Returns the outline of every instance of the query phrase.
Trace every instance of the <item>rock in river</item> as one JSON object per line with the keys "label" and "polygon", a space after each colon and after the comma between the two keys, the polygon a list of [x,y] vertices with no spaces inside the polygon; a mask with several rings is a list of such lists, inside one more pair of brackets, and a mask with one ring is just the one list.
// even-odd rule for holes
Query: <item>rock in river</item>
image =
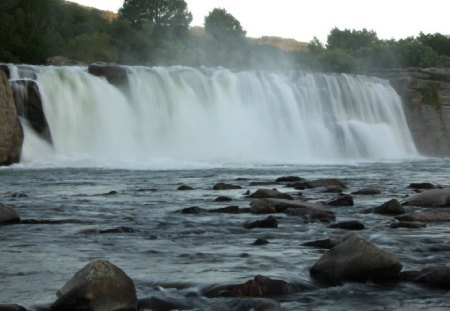
{"label": "rock in river", "polygon": [[314,265],[310,270],[311,276],[320,281],[334,284],[338,284],[345,281],[353,281],[364,282],[368,280],[386,280],[397,279],[402,268],[401,264],[396,258],[367,241],[355,235],[344,241],[325,253]]}
{"label": "rock in river", "polygon": [[418,194],[412,195],[405,199],[403,204],[412,206],[431,207],[450,207],[450,187],[445,189],[436,189],[428,190]]}
{"label": "rock in river", "polygon": [[20,222],[20,218],[18,213],[12,208],[6,205],[0,203],[0,224],[7,224],[16,223]]}
{"label": "rock in river", "polygon": [[277,219],[273,216],[269,216],[261,220],[251,221],[247,222],[244,224],[244,228],[248,229],[259,228],[278,228],[278,223]]}
{"label": "rock in river", "polygon": [[398,200],[394,199],[393,199],[386,202],[380,206],[374,209],[374,213],[386,215],[400,215],[405,213],[405,210]]}
{"label": "rock in river", "polygon": [[76,273],[74,277],[59,290],[57,294],[58,298],[51,306],[51,311],[65,311],[69,310],[86,311],[111,311],[115,310],[126,311],[133,311],[137,310],[137,300],[135,288],[133,281],[118,267],[105,260],[98,259],[93,261]]}

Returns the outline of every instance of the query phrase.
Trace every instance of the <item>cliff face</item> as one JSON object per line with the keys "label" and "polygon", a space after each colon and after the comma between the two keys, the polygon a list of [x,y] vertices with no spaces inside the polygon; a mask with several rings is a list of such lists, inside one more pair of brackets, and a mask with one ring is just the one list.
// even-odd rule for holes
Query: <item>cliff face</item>
{"label": "cliff face", "polygon": [[422,155],[437,156],[450,156],[450,69],[431,68],[427,69],[411,68],[405,69],[387,70],[372,72],[371,74],[378,77],[389,80],[392,85],[403,99],[405,111],[409,126],[418,150]]}
{"label": "cliff face", "polygon": [[8,165],[14,163],[19,162],[20,158],[23,140],[23,133],[22,128],[18,119],[12,91],[5,73],[3,70],[0,70],[0,165]]}

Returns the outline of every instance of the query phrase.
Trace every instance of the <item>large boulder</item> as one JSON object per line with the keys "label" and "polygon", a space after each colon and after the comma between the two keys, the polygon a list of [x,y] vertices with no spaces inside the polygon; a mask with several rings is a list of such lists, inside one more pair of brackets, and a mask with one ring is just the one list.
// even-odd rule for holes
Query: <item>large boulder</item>
{"label": "large boulder", "polygon": [[105,63],[101,62],[97,62],[92,64],[88,68],[88,72],[93,75],[106,78],[108,82],[117,87],[122,88],[128,88],[129,84],[127,69],[124,67],[114,64]]}
{"label": "large boulder", "polygon": [[20,222],[20,218],[18,213],[12,208],[6,205],[0,203],[0,224],[7,224],[16,223]]}
{"label": "large boulder", "polygon": [[355,235],[353,235],[328,251],[316,262],[310,270],[311,276],[320,281],[334,284],[338,284],[345,281],[351,281],[364,282],[370,280],[376,281],[397,279],[402,268],[401,264],[396,258],[367,241]]}
{"label": "large boulder", "polygon": [[35,81],[27,79],[17,80],[11,81],[11,86],[13,90],[14,98],[18,115],[26,119],[34,130],[49,141],[51,141],[49,128],[43,108],[42,101],[38,85]]}
{"label": "large boulder", "polygon": [[13,93],[5,73],[0,69],[0,165],[9,165],[20,161],[23,139],[24,137],[22,128],[18,118],[16,107],[14,102]]}
{"label": "large boulder", "polygon": [[76,273],[74,277],[59,290],[57,294],[58,298],[51,306],[52,311],[74,310],[81,311],[137,311],[137,300],[135,287],[133,281],[118,267],[105,260],[99,259],[93,261]]}
{"label": "large boulder", "polygon": [[405,205],[415,206],[428,207],[450,207],[450,187],[445,189],[436,189],[428,190],[418,194],[412,195],[405,199],[403,203]]}

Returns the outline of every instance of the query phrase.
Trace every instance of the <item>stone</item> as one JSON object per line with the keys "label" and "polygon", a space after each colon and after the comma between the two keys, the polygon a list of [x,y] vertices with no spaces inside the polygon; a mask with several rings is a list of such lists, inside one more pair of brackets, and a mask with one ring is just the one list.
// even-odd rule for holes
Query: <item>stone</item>
{"label": "stone", "polygon": [[240,210],[239,206],[227,206],[227,207],[212,209],[206,210],[210,213],[218,213],[235,214],[240,214],[241,212],[241,208]]}
{"label": "stone", "polygon": [[271,215],[261,220],[251,221],[246,222],[243,226],[247,229],[262,228],[278,228],[278,222],[276,218],[273,216]]}
{"label": "stone", "polygon": [[2,71],[0,71],[0,165],[9,165],[20,161],[23,141],[24,137],[22,127],[19,121],[12,90],[7,79],[6,74]]}
{"label": "stone", "polygon": [[347,232],[349,233],[342,234],[331,238],[313,241],[306,242],[301,245],[307,246],[326,249],[330,249],[345,241],[347,239],[355,235],[355,233],[351,232]]}
{"label": "stone", "polygon": [[338,186],[344,189],[346,187],[345,183],[338,179],[332,178],[328,178],[326,179],[320,179],[309,181],[306,184],[307,188],[327,187],[328,186]]}
{"label": "stone", "polygon": [[12,208],[6,205],[0,203],[0,225],[4,224],[8,224],[19,223],[20,221],[20,217],[18,213]]}
{"label": "stone", "polygon": [[450,188],[443,189],[437,189],[427,190],[421,193],[413,195],[407,197],[403,203],[403,205],[415,206],[426,207],[450,207]]}
{"label": "stone", "polygon": [[229,202],[233,200],[229,197],[225,196],[220,196],[218,197],[213,201],[218,202]]}
{"label": "stone", "polygon": [[396,219],[400,221],[415,222],[432,223],[439,222],[450,222],[450,211],[431,211],[429,212],[415,212],[408,214],[395,217]]}
{"label": "stone", "polygon": [[282,176],[284,177],[280,177],[275,180],[277,183],[292,182],[298,182],[305,181],[305,179],[297,176]]}
{"label": "stone", "polygon": [[274,206],[277,213],[281,213],[283,212],[291,216],[298,216],[303,218],[306,223],[315,222],[331,222],[335,221],[335,214],[320,203],[305,202],[303,201],[295,200],[273,199],[263,199],[268,202]]}
{"label": "stone", "polygon": [[95,76],[107,78],[106,79],[109,83],[119,88],[124,87],[128,88],[129,84],[128,76],[126,67],[120,66],[121,65],[100,62],[96,62],[96,63],[89,65],[88,70],[89,73]]}
{"label": "stone", "polygon": [[357,220],[351,220],[349,221],[345,221],[333,224],[329,226],[329,228],[351,230],[361,230],[365,229],[365,228],[364,224]]}
{"label": "stone", "polygon": [[251,244],[255,246],[260,246],[269,244],[269,241],[265,239],[261,238],[258,238]]}
{"label": "stone", "polygon": [[319,190],[321,191],[319,192],[326,193],[342,193],[344,189],[342,187],[335,185],[331,185],[330,186],[320,187],[324,189]]}
{"label": "stone", "polygon": [[49,142],[51,142],[51,137],[49,128],[42,104],[42,100],[38,85],[36,81],[27,79],[15,80],[10,82],[11,87],[12,87],[18,115],[26,119],[34,130]]}
{"label": "stone", "polygon": [[267,189],[258,189],[258,190],[248,196],[250,198],[273,198],[280,199],[293,200],[293,197],[290,195],[286,193],[279,192],[278,190],[274,189],[273,190]]}
{"label": "stone", "polygon": [[101,234],[116,233],[136,233],[136,230],[133,228],[124,226],[120,226],[122,227],[111,228],[99,230],[100,235]]}
{"label": "stone", "polygon": [[137,300],[135,287],[133,281],[119,268],[108,261],[101,259],[97,259],[87,265],[75,274],[73,278],[60,289],[57,293],[58,298],[51,306],[51,311],[77,310],[78,311],[137,311]]}
{"label": "stone", "polygon": [[265,200],[259,199],[255,200],[254,200],[250,203],[251,209],[251,213],[254,214],[271,214],[276,213],[276,210],[274,206],[269,202]]}
{"label": "stone", "polygon": [[425,223],[414,221],[399,221],[391,223],[389,227],[393,229],[401,228],[405,228],[416,229],[423,228],[427,226]]}
{"label": "stone", "polygon": [[434,288],[450,290],[450,266],[443,266],[439,267],[434,267],[426,268],[420,271],[419,275],[416,277],[415,281],[423,284],[430,287]]}
{"label": "stone", "polygon": [[355,235],[348,238],[344,241],[326,252],[313,266],[310,270],[311,276],[319,281],[334,284],[338,284],[347,281],[364,282],[370,280],[377,281],[394,280],[398,279],[402,266],[398,260],[388,253],[380,249],[371,243]]}
{"label": "stone", "polygon": [[187,185],[182,185],[178,187],[177,190],[180,191],[190,191],[195,189]]}
{"label": "stone", "polygon": [[80,61],[74,60],[69,59],[63,56],[53,56],[46,59],[46,65],[51,66],[86,66],[86,64]]}
{"label": "stone", "polygon": [[231,184],[220,182],[221,183],[217,183],[213,186],[213,190],[227,190],[242,189],[242,187],[238,185]]}
{"label": "stone", "polygon": [[352,194],[357,195],[377,195],[382,193],[381,189],[375,188],[362,188],[354,192],[352,192]]}
{"label": "stone", "polygon": [[343,194],[327,202],[327,205],[334,206],[352,206],[354,205],[353,198],[351,195],[347,194]]}
{"label": "stone", "polygon": [[206,212],[206,209],[202,209],[202,208],[196,206],[192,206],[192,207],[185,208],[181,210],[181,213],[186,214],[198,214]]}
{"label": "stone", "polygon": [[434,185],[430,183],[425,182],[423,183],[411,183],[408,187],[408,188],[413,189],[419,190],[422,189],[434,189],[436,188],[435,185]]}
{"label": "stone", "polygon": [[394,199],[393,199],[384,203],[380,206],[375,208],[373,212],[377,214],[390,215],[400,215],[405,213],[405,210],[398,200]]}
{"label": "stone", "polygon": [[233,299],[226,302],[226,310],[243,311],[251,310],[252,311],[283,311],[279,302],[275,300],[266,298],[241,298],[239,299]]}

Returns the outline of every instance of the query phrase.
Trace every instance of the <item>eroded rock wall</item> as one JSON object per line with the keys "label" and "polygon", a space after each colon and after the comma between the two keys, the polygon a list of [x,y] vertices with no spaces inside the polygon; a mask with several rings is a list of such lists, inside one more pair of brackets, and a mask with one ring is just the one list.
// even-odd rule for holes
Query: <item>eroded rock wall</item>
{"label": "eroded rock wall", "polygon": [[432,156],[450,156],[450,69],[434,68],[421,69],[419,68],[406,68],[408,69],[384,70],[371,72],[371,74],[390,81],[392,85],[403,99],[406,115],[410,129],[419,152],[425,155]]}

